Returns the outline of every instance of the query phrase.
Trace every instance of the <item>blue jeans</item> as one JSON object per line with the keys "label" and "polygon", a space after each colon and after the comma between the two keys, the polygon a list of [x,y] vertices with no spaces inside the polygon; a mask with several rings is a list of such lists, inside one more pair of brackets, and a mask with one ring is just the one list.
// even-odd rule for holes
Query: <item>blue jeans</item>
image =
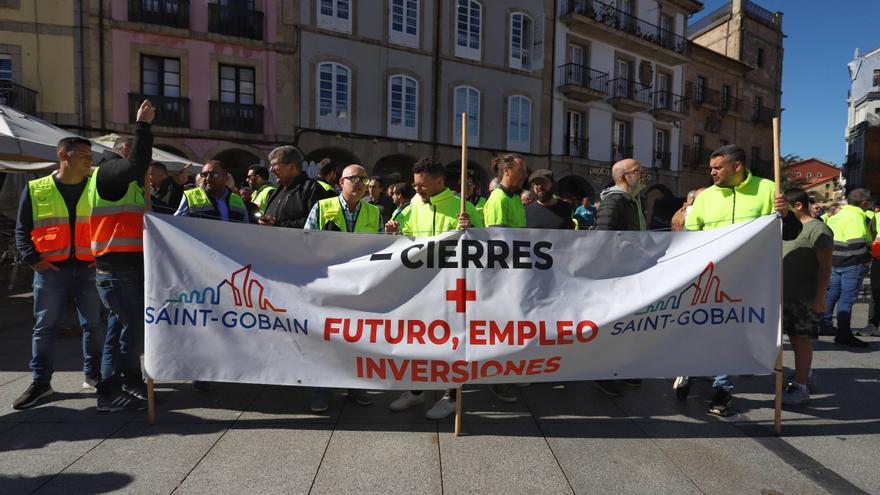
{"label": "blue jeans", "polygon": [[101,300],[106,308],[111,311],[105,340],[102,367],[102,381],[98,386],[99,392],[107,394],[118,392],[123,383],[131,385],[143,385],[140,357],[144,346],[144,275],[141,267],[132,267],[105,272],[100,269],[96,271],[96,284]]}
{"label": "blue jeans", "polygon": [[103,320],[101,314],[101,304],[95,286],[95,269],[88,267],[87,262],[65,262],[57,265],[60,271],[49,270],[41,272],[35,272],[33,282],[35,324],[32,339],[32,356],[30,367],[33,373],[33,380],[46,383],[50,382],[54,369],[54,347],[57,328],[63,321],[69,298],[74,296],[79,320],[82,330],[83,372],[88,376],[96,376],[100,370],[101,344],[103,333]]}
{"label": "blue jeans", "polygon": [[826,298],[826,309],[823,318],[823,326],[829,329],[832,325],[832,317],[836,304],[837,308],[837,337],[844,337],[851,336],[851,315],[852,307],[856,300],[865,273],[863,265],[853,265],[842,267],[832,267],[832,272]]}

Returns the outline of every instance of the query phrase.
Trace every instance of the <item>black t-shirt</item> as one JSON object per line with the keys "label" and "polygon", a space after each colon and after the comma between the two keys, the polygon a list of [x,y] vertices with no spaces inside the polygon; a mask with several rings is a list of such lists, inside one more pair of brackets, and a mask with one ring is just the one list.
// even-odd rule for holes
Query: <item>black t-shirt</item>
{"label": "black t-shirt", "polygon": [[534,202],[525,208],[526,216],[526,228],[551,229],[573,229],[572,212],[572,208],[566,201],[558,200],[551,206],[542,205],[537,202]]}

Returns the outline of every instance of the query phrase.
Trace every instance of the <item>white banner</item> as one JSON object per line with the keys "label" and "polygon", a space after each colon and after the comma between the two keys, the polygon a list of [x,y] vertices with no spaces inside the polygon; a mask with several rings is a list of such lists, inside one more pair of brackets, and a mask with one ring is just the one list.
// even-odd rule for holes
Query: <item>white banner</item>
{"label": "white banner", "polygon": [[475,229],[428,238],[286,229],[148,214],[145,220],[145,313],[146,371],[152,378],[376,389],[442,389],[465,383],[528,382],[771,373],[780,341],[780,225],[774,216],[711,231],[694,233],[567,231],[516,229]]}

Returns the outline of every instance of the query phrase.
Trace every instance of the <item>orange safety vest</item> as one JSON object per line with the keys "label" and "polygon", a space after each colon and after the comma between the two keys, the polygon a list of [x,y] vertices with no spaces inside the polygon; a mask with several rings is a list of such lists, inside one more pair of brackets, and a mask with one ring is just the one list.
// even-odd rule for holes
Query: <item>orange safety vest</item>
{"label": "orange safety vest", "polygon": [[[134,181],[129,183],[128,189],[122,199],[115,201],[108,201],[100,197],[97,190],[97,179],[92,179],[87,190],[91,212],[89,223],[91,238],[91,251],[96,258],[111,253],[134,252],[143,252],[143,219],[146,208],[144,196],[144,189]],[[96,170],[91,177],[96,177],[100,170]]]}
{"label": "orange safety vest", "polygon": [[[31,239],[42,260],[53,262],[60,262],[69,259],[72,250],[76,259],[89,262],[94,261],[90,246],[89,219],[88,183],[77,203],[74,235],[72,236],[68,209],[63,197],[57,187],[52,175],[28,182],[28,192],[31,200],[33,225],[31,232]],[[92,182],[91,177],[85,180]]]}

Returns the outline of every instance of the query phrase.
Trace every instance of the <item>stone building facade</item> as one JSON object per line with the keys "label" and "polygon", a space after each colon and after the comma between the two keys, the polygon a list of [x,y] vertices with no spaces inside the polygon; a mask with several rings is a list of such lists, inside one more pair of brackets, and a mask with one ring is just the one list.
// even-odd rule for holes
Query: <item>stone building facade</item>
{"label": "stone building facade", "polygon": [[847,65],[851,81],[851,88],[847,97],[848,111],[847,126],[844,133],[847,147],[847,153],[843,173],[847,191],[860,187],[866,187],[875,192],[880,192],[880,47],[861,55],[857,49],[853,60]]}

